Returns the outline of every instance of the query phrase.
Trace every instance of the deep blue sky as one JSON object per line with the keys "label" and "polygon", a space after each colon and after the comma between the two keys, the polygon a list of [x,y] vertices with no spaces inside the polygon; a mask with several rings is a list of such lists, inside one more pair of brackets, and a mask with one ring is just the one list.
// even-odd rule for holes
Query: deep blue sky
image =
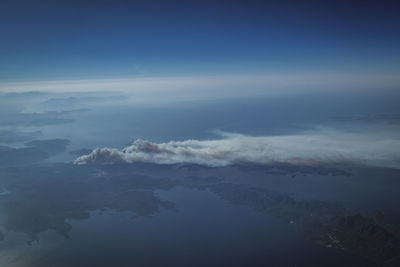
{"label": "deep blue sky", "polygon": [[310,73],[352,72],[359,73],[398,73],[400,69],[400,3],[384,1],[305,1],[112,1],[4,1],[0,2],[0,81],[129,77],[134,76],[177,75],[235,73],[305,72]]}

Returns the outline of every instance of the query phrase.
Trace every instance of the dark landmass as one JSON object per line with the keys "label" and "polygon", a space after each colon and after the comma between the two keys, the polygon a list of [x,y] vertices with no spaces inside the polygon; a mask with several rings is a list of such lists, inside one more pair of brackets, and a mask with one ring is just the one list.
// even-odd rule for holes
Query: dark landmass
{"label": "dark landmass", "polygon": [[303,174],[301,175],[310,174],[326,175],[339,176],[337,175],[344,176],[348,176],[352,175],[348,172],[340,169],[334,168],[317,166],[297,165],[283,164],[267,165],[245,164],[240,164],[239,167],[241,171],[246,172],[259,171],[261,170],[267,173],[275,175],[285,175],[289,173],[294,174]]}
{"label": "dark landmass", "polygon": [[304,237],[324,246],[341,249],[372,260],[381,265],[390,266],[400,266],[400,229],[390,225],[382,224],[375,219],[363,216],[359,214],[352,214],[339,203],[335,203],[315,200],[301,200],[297,201],[288,196],[278,194],[265,189],[253,188],[244,185],[222,184],[215,184],[209,188],[223,198],[234,204],[248,206],[260,212],[265,212],[283,220],[296,226],[298,230]]}
{"label": "dark landmass", "polygon": [[[0,197],[0,209],[3,219],[2,223],[5,231],[12,231],[26,234],[28,243],[38,239],[38,234],[47,230],[53,230],[57,233],[66,237],[71,229],[68,220],[83,220],[89,218],[91,212],[98,210],[129,211],[136,216],[151,216],[162,210],[176,211],[175,203],[158,198],[155,190],[168,190],[178,187],[210,191],[232,204],[248,207],[256,211],[265,213],[293,226],[303,237],[323,246],[339,249],[367,258],[381,265],[398,266],[399,260],[400,237],[398,227],[385,222],[384,216],[379,212],[370,217],[358,214],[348,209],[340,202],[309,199],[296,199],[289,195],[265,188],[247,184],[244,176],[241,184],[227,181],[230,173],[240,171],[243,166],[235,166],[212,168],[193,165],[159,165],[146,163],[113,165],[85,165],[81,166],[60,163],[55,164],[7,167],[0,167],[1,186],[11,192]],[[53,140],[38,140],[26,143],[29,147],[22,149],[32,149],[46,154],[57,153],[65,150],[68,140],[57,139]],[[20,150],[7,147],[0,147],[0,155],[11,155],[15,153],[21,153],[17,158],[24,156],[31,162],[35,160],[26,154],[27,150]],[[306,168],[306,172],[331,175],[333,171],[316,168]],[[299,173],[298,167],[277,166],[274,170]],[[245,170],[236,175],[250,174]]]}
{"label": "dark landmass", "polygon": [[108,177],[91,168],[77,168],[73,165],[65,164],[59,164],[52,167],[30,167],[4,170],[1,175],[8,178],[6,186],[12,193],[0,197],[0,210],[5,218],[3,223],[5,230],[26,233],[29,242],[36,240],[38,233],[51,229],[62,235],[67,237],[71,227],[65,220],[78,220],[87,219],[92,211],[109,209],[117,211],[130,211],[139,216],[149,216],[157,212],[162,208],[174,210],[174,204],[167,201],[160,200],[153,191],[157,189],[167,189],[175,186],[168,181],[141,176],[132,177],[122,176]]}
{"label": "dark landmass", "polygon": [[135,162],[136,163],[116,163],[111,165],[98,163],[90,163],[100,168],[117,169],[127,171],[138,168],[142,170],[147,170],[153,173],[159,171],[168,172],[172,170],[180,173],[185,172],[189,173],[193,172],[216,173],[243,173],[243,175],[252,175],[252,172],[256,173],[268,174],[276,176],[289,176],[293,177],[297,175],[310,175],[333,176],[352,176],[351,173],[341,168],[318,166],[295,165],[287,164],[266,165],[258,164],[244,164],[244,163],[227,166],[213,167],[202,165],[189,163],[187,164],[160,164]]}
{"label": "dark landmass", "polygon": [[211,186],[210,189],[221,197],[235,204],[248,206],[258,211],[271,213],[275,216],[288,221],[294,221],[305,216],[318,216],[344,214],[346,211],[341,203],[315,200],[301,200],[297,201],[287,195],[283,195],[263,188],[254,188],[244,185],[220,183]]}
{"label": "dark landmass", "polygon": [[325,218],[319,218],[311,222],[304,223],[300,229],[303,235],[317,243],[330,247],[336,248],[351,252],[373,260],[381,265],[388,266],[400,266],[400,236],[398,230],[389,225],[382,225],[378,223],[371,218],[365,217],[359,214],[352,215],[332,216]]}

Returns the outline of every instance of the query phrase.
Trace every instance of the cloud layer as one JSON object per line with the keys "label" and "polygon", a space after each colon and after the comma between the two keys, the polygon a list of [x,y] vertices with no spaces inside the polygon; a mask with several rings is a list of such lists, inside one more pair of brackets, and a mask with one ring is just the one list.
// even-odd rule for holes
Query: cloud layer
{"label": "cloud layer", "polygon": [[289,74],[239,75],[192,76],[182,77],[148,77],[125,79],[74,80],[64,81],[9,82],[0,84],[0,93],[19,92],[29,92],[36,91],[57,93],[98,92],[116,92],[130,96],[130,101],[136,104],[148,104],[171,103],[182,101],[211,100],[217,99],[284,95],[289,95],[302,93],[331,92],[347,92],[351,91],[362,92],[370,91],[382,93],[382,90],[398,91],[400,83],[399,75],[360,75],[338,74],[303,74],[287,73]]}
{"label": "cloud layer", "polygon": [[101,163],[106,164],[144,162],[161,164],[192,163],[209,166],[222,166],[240,163],[267,164],[276,163],[303,164],[311,165],[318,164],[354,164],[383,167],[400,168],[400,139],[367,135],[360,133],[349,133],[326,131],[317,131],[309,134],[285,136],[264,136],[258,137],[235,134],[223,134],[221,139],[211,140],[196,140],[174,141],[163,143],[154,143],[139,139],[121,150],[110,148],[98,148],[94,150],[90,154],[81,156],[75,160],[75,164]]}

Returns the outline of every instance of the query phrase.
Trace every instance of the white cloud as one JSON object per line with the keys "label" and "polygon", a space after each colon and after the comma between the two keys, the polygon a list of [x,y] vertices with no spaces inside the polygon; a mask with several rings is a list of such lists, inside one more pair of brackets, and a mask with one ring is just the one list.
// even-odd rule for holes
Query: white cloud
{"label": "white cloud", "polygon": [[6,83],[0,83],[0,92],[17,92],[38,91],[58,93],[95,92],[113,92],[123,93],[131,96],[131,101],[139,104],[160,103],[166,103],[180,101],[207,100],[229,98],[253,97],[275,95],[279,95],[331,91],[341,91],[345,92],[352,90],[363,92],[370,90],[397,90],[400,83],[400,75],[360,75],[338,74],[321,75],[299,74],[275,74],[273,75],[229,75],[207,76],[177,77],[155,77],[124,79],[75,80],[59,81],[22,82]]}
{"label": "white cloud", "polygon": [[102,163],[108,164],[121,163],[147,162],[161,164],[186,163],[193,163],[210,166],[221,166],[244,162],[258,164],[284,163],[297,164],[339,164],[343,163],[385,167],[400,168],[400,142],[399,138],[382,137],[378,135],[373,136],[360,133],[347,133],[328,130],[318,130],[307,134],[286,136],[264,136],[258,137],[235,134],[223,134],[222,139],[210,140],[198,140],[172,141],[165,143],[154,143],[142,140],[137,140],[131,145],[121,150],[107,148],[95,149],[91,154],[82,156],[75,160],[75,164]]}

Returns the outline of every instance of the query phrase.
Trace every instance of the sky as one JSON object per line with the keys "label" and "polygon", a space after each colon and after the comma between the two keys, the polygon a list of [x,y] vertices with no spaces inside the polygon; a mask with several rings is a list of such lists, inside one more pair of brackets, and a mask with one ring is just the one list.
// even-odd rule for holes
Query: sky
{"label": "sky", "polygon": [[322,74],[395,75],[400,71],[400,6],[396,1],[280,1],[81,1],[6,1],[1,1],[0,16],[0,82],[97,79],[113,79],[137,77],[220,75]]}

